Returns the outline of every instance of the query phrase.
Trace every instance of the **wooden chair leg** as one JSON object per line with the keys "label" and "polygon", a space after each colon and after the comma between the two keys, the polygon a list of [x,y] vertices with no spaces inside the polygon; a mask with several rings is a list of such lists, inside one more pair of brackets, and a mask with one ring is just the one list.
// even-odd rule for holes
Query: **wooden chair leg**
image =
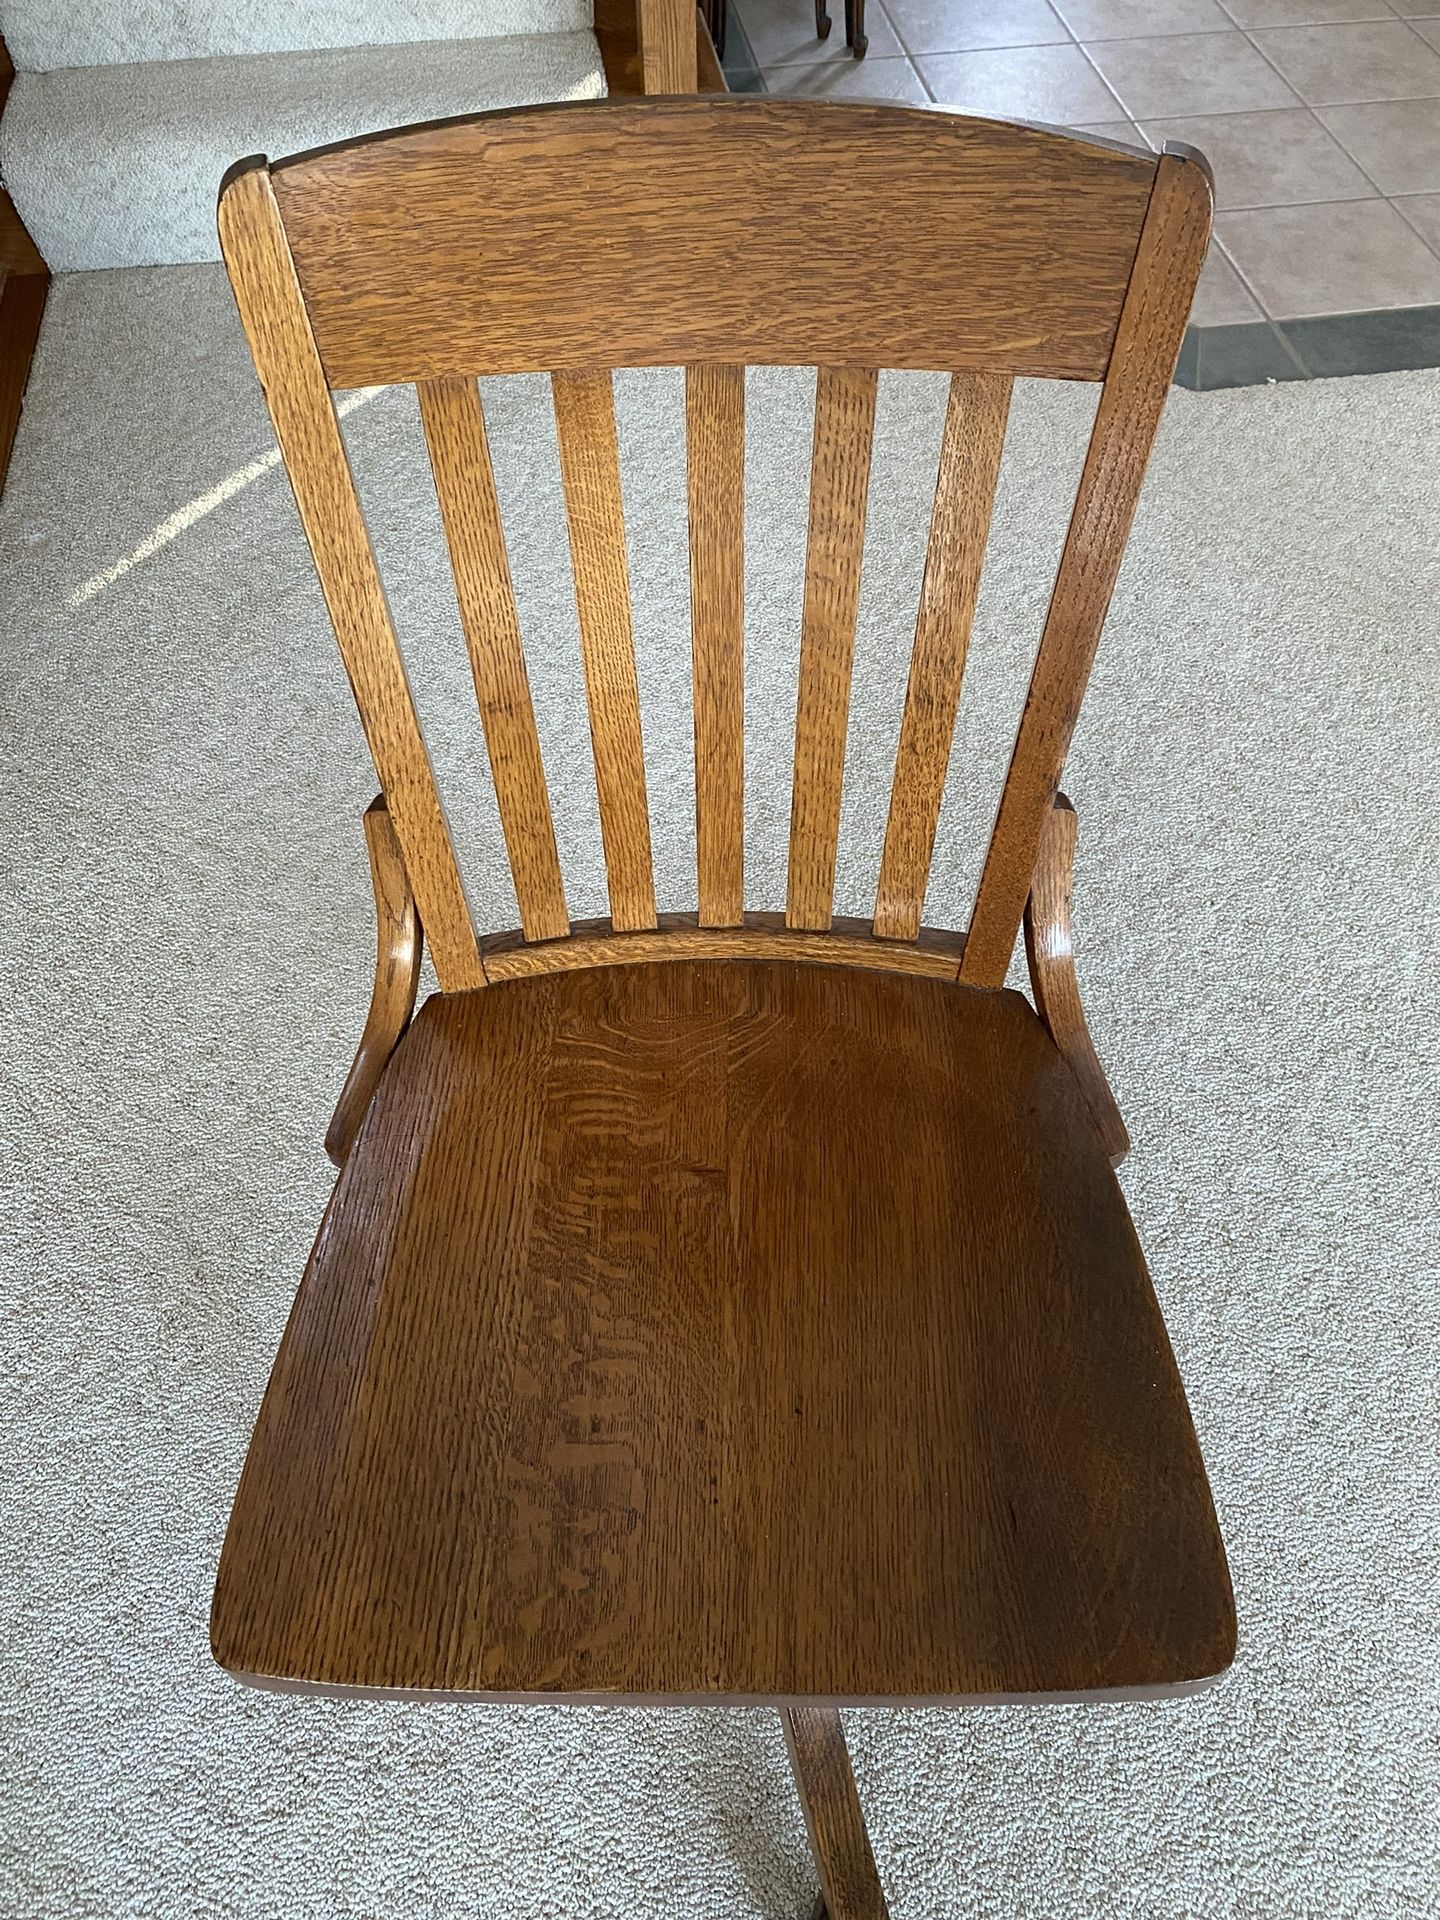
{"label": "wooden chair leg", "polygon": [[888,1910],[877,1872],[845,1744],[840,1716],[834,1708],[780,1709],[782,1728],[822,1889],[810,1920],[888,1920]]}
{"label": "wooden chair leg", "polygon": [[826,0],[815,0],[815,23],[817,37],[823,40],[829,36],[832,23],[827,7]]}

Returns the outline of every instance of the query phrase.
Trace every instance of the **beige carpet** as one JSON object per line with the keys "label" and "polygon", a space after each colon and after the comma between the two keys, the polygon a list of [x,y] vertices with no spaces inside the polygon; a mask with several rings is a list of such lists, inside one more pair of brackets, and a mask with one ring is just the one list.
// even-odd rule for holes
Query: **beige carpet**
{"label": "beige carpet", "polygon": [[[63,279],[56,287],[0,524],[5,722],[4,1398],[0,1514],[0,1913],[17,1916],[505,1916],[800,1917],[812,1883],[773,1716],[322,1704],[244,1692],[210,1665],[204,1631],[211,1573],[250,1421],[330,1178],[319,1141],[364,1011],[372,933],[359,816],[374,783],[221,275],[201,268]],[[968,1915],[1042,1920],[1363,1920],[1434,1912],[1437,1854],[1437,1415],[1435,730],[1440,374],[1174,397],[1067,783],[1081,813],[1080,945],[1092,1021],[1137,1145],[1124,1175],[1186,1377],[1232,1557],[1242,1627],[1239,1663],[1219,1688],[1184,1705],[851,1714],[854,1758],[897,1920]],[[929,917],[960,918],[1045,592],[1090,393],[1021,394]],[[384,394],[347,417],[482,919],[513,919],[409,396]],[[868,904],[939,427],[939,382],[909,378],[886,385],[855,715],[842,906]],[[806,382],[770,374],[752,382],[751,752],[753,900],[780,891],[806,448]],[[576,913],[599,910],[599,863],[550,435],[533,389],[489,395],[544,732]],[[625,443],[637,523],[634,563],[664,905],[690,889],[678,383],[626,381]]]}

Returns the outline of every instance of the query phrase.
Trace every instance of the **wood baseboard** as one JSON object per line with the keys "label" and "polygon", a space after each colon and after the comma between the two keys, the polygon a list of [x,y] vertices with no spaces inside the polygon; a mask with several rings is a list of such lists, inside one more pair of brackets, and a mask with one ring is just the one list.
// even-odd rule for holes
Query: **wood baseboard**
{"label": "wood baseboard", "polygon": [[35,345],[38,337],[50,281],[49,272],[5,274],[0,289],[0,490],[3,490]]}
{"label": "wood baseboard", "polygon": [[[0,189],[0,490],[3,490],[33,354],[43,314],[50,278],[48,269],[8,195]],[[2,37],[0,41],[0,113],[4,107],[15,71]]]}

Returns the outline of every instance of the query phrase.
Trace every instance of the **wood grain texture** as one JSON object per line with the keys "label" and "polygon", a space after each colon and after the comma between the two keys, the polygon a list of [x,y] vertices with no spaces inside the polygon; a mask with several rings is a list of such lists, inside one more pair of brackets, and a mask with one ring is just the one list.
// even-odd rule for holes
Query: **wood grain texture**
{"label": "wood grain texture", "polygon": [[377,955],[371,999],[362,1038],[325,1137],[325,1151],[337,1166],[344,1163],[385,1069],[412,1016],[420,978],[423,942],[414,900],[405,873],[402,852],[382,796],[368,808],[363,818],[376,910]]}
{"label": "wood grain texture", "polygon": [[1194,1681],[1228,1664],[1235,1628],[1224,1555],[1182,1389],[1126,1208],[1071,1073],[1021,996],[838,968],[722,961],[577,971],[429,999],[399,1046],[338,1182],[282,1343],[245,1467],[220,1566],[212,1623],[215,1657],[236,1672],[305,1682],[532,1697],[821,1700],[941,1699]]}
{"label": "wood grain texture", "polygon": [[888,1910],[872,1852],[846,1748],[840,1715],[834,1708],[804,1707],[781,1710],[782,1727],[812,1852],[820,1879],[824,1914],[828,1920],[888,1920]]}
{"label": "wood grain texture", "polygon": [[637,0],[644,86],[647,95],[694,94],[697,84],[696,11],[693,0]]}
{"label": "wood grain texture", "polygon": [[332,401],[316,352],[268,174],[262,163],[247,163],[226,178],[217,215],[226,266],[331,618],[442,986],[459,991],[484,984],[478,949],[441,805]]}
{"label": "wood grain texture", "polygon": [[[702,363],[876,365],[1099,378],[1106,368],[1156,164],[1151,158],[1015,125],[917,109],[770,97],[699,97],[538,107],[374,136],[277,165],[274,180],[322,360],[334,388],[497,372]],[[834,227],[837,179],[844,184],[844,244],[825,244]],[[602,181],[604,192],[576,192],[577,182]]]}
{"label": "wood grain texture", "polygon": [[963,935],[923,927],[915,944],[877,940],[869,920],[838,915],[823,933],[788,928],[781,913],[747,910],[739,927],[712,928],[701,925],[696,913],[659,913],[655,931],[617,932],[608,919],[575,922],[570,938],[532,947],[510,932],[484,937],[481,951],[489,980],[514,979],[579,968],[711,958],[736,960],[783,958],[953,980],[963,953]]}
{"label": "wood grain texture", "polygon": [[1059,794],[1044,825],[1024,921],[1028,968],[1037,1008],[1049,1034],[1077,1079],[1112,1165],[1119,1166],[1130,1148],[1129,1136],[1090,1035],[1081,1002],[1075,966],[1070,895],[1079,823],[1068,798]]}
{"label": "wood grain texture", "polygon": [[789,844],[786,920],[789,927],[824,930],[831,919],[849,714],[854,642],[859,596],[877,389],[875,369],[821,366],[817,375]]}
{"label": "wood grain texture", "polygon": [[1058,783],[1117,576],[1208,242],[1213,198],[1208,171],[1195,155],[1168,150],[1161,157],[1048,611],[972,913],[961,978],[972,985],[999,985],[1004,979],[1029,892],[1041,835]]}
{"label": "wood grain texture", "polygon": [[653,927],[656,922],[651,845],[612,377],[604,372],[557,373],[553,380],[554,405],[612,922],[621,931]]}
{"label": "wood grain texture", "polygon": [[956,374],[951,381],[922,586],[877,891],[874,923],[877,936],[912,940],[920,926],[1000,464],[1012,384],[1008,377]]}
{"label": "wood grain texture", "polygon": [[742,918],[744,883],[744,368],[712,365],[686,370],[686,415],[699,924],[714,927],[738,926]]}
{"label": "wood grain texture", "polygon": [[544,770],[479,393],[474,380],[423,383],[418,390],[421,415],[440,506],[504,837],[523,930],[529,940],[556,939],[570,928]]}

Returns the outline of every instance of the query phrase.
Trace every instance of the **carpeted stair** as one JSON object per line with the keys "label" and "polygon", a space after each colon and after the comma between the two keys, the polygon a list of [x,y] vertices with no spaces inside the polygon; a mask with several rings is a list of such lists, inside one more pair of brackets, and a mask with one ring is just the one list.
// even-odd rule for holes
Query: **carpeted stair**
{"label": "carpeted stair", "polygon": [[542,101],[601,96],[606,91],[590,0],[417,0],[401,9],[363,0],[270,0],[246,10],[223,0],[145,0],[132,7],[95,7],[78,0],[0,0],[0,26],[17,70],[0,129],[0,177],[52,271],[175,263],[218,259],[214,212],[218,180],[235,157],[258,152],[280,155],[398,124]]}

